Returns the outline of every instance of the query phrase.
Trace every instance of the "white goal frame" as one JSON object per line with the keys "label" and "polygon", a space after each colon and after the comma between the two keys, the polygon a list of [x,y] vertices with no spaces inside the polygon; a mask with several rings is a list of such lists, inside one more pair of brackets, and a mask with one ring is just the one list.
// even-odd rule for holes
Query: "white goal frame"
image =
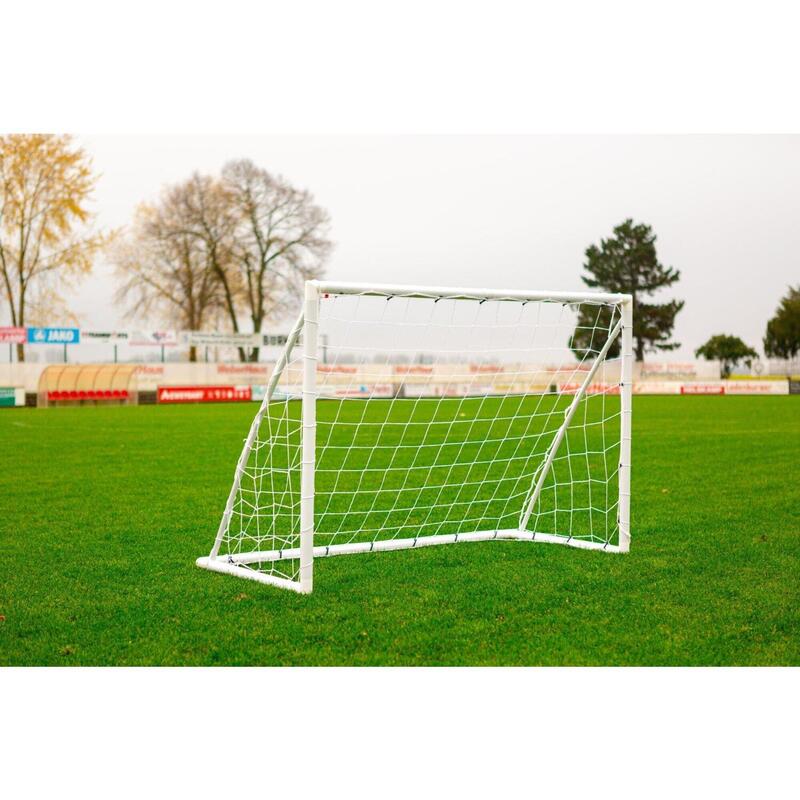
{"label": "white goal frame", "polygon": [[[442,544],[500,539],[554,543],[585,549],[621,553],[628,552],[630,545],[630,499],[632,376],[633,372],[632,297],[625,293],[526,291],[331,282],[311,280],[306,282],[304,308],[294,325],[267,385],[264,398],[254,419],[237,464],[234,480],[213,546],[208,556],[197,559],[197,567],[281,587],[305,594],[312,592],[314,559],[326,556],[407,549]],[[386,295],[413,298],[439,298],[472,300],[547,301],[564,304],[588,302],[619,305],[621,317],[609,334],[564,414],[564,418],[546,453],[544,463],[521,510],[518,528],[423,536],[314,546],[315,495],[317,371],[319,306],[321,296],[328,295]],[[620,339],[620,422],[617,521],[618,543],[601,542],[525,530],[554,459],[574,414],[616,337]],[[300,497],[300,544],[297,548],[238,553],[234,556],[220,556],[219,551],[233,511],[237,491],[262,419],[273,397],[280,378],[301,335],[303,350],[303,377],[301,410],[302,450]],[[299,559],[299,580],[291,580],[248,568],[247,564],[284,560]]]}

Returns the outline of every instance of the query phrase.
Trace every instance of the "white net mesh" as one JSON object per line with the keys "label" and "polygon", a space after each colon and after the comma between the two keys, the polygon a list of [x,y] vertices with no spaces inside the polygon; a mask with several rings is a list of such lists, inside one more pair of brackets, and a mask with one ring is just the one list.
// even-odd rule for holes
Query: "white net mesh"
{"label": "white net mesh", "polygon": [[[323,294],[319,302],[314,513],[314,545],[319,555],[351,543],[397,540],[412,545],[433,536],[525,531],[604,546],[618,544],[618,476],[620,456],[620,338],[614,339],[575,407],[567,429],[545,470],[567,412],[620,318],[620,306],[596,302],[572,303],[363,294]],[[251,450],[244,460],[219,554],[251,569],[293,580],[298,579],[301,499],[303,351],[298,345],[289,357],[270,402],[262,408]]]}

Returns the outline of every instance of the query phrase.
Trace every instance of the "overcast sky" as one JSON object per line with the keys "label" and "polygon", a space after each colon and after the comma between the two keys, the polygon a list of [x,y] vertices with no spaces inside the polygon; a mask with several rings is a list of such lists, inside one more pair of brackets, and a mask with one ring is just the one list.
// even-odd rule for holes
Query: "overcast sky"
{"label": "overcast sky", "polygon": [[[712,333],[731,332],[759,349],[765,324],[789,283],[800,284],[800,136],[440,136],[436,137],[120,136],[80,136],[101,176],[95,200],[101,227],[127,225],[137,202],[155,199],[164,185],[186,178],[192,171],[217,172],[228,159],[246,157],[312,191],[317,201],[331,212],[335,247],[326,276],[340,280],[564,290],[583,288],[580,279],[583,251],[628,216],[651,225],[657,234],[660,261],[681,271],[681,282],[664,294],[687,300],[674,334],[683,347],[668,358],[683,359]],[[113,306],[114,278],[110,267],[101,260],[70,303],[84,327],[123,327],[122,310]]]}

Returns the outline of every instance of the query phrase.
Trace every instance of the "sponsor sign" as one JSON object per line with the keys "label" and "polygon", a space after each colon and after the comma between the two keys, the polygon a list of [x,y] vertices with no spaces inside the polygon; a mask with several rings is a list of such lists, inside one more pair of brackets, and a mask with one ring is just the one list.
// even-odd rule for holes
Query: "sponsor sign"
{"label": "sponsor sign", "polygon": [[288,335],[282,334],[255,334],[261,338],[261,346],[268,347],[285,346],[288,340]]}
{"label": "sponsor sign", "polygon": [[129,331],[108,331],[86,330],[81,330],[81,335],[84,340],[100,343],[104,342],[112,344],[119,344],[128,342],[129,338]]}
{"label": "sponsor sign", "polygon": [[641,395],[669,395],[667,394],[677,395],[681,393],[681,383],[677,381],[655,381],[650,380],[634,382],[633,387],[633,393]]}
{"label": "sponsor sign", "polygon": [[681,395],[721,395],[725,394],[725,386],[721,383],[686,383],[681,385]]}
{"label": "sponsor sign", "polygon": [[251,386],[215,386],[159,386],[157,392],[158,403],[195,403],[218,402],[234,402],[249,401],[251,397]]}
{"label": "sponsor sign", "polygon": [[[589,385],[586,390],[586,395],[603,394],[616,395],[620,393],[620,386],[616,383],[594,382]],[[558,384],[559,393],[566,394],[576,394],[580,389],[583,383],[571,382],[566,382]]]}
{"label": "sponsor sign", "polygon": [[27,332],[28,336],[26,341],[30,344],[80,344],[80,332],[78,328],[42,327],[28,327]]}
{"label": "sponsor sign", "polygon": [[223,375],[231,375],[254,376],[264,379],[268,371],[267,364],[249,363],[251,364],[217,364],[217,373]]}
{"label": "sponsor sign", "polygon": [[135,367],[136,375],[142,375],[163,376],[165,372],[165,368],[164,365],[156,365],[140,364]]}
{"label": "sponsor sign", "polygon": [[329,396],[333,396],[345,398],[390,398],[394,396],[395,390],[393,384],[364,384],[357,386],[353,386],[340,388],[336,387],[330,387],[329,391]]}
{"label": "sponsor sign", "polygon": [[19,387],[0,387],[0,407],[6,407],[23,406],[25,403],[25,393],[23,388]]}
{"label": "sponsor sign", "polygon": [[173,331],[157,331],[151,332],[133,331],[129,333],[128,344],[135,346],[177,346],[178,342],[177,332]]}
{"label": "sponsor sign", "polygon": [[693,363],[657,363],[645,362],[641,365],[640,372],[640,378],[645,379],[653,377],[657,379],[668,380],[673,379],[694,379],[698,377],[697,370],[697,365]]}
{"label": "sponsor sign", "polygon": [[789,393],[788,381],[784,380],[763,380],[759,381],[731,380],[726,383],[726,394],[732,395],[741,394],[751,395],[778,394],[784,395]]}
{"label": "sponsor sign", "polygon": [[21,327],[0,327],[0,343],[14,343],[21,344],[27,342],[27,333],[25,328]]}
{"label": "sponsor sign", "polygon": [[[433,366],[417,365],[397,365],[393,367],[393,373],[397,375],[425,375],[432,374],[434,370]],[[354,372],[356,368],[352,368]]]}
{"label": "sponsor sign", "polygon": [[185,331],[179,334],[180,345],[187,346],[230,347],[256,347],[262,345],[262,336],[257,334],[229,333]]}
{"label": "sponsor sign", "polygon": [[469,369],[471,373],[499,373],[504,372],[504,366],[493,364],[470,364]]}
{"label": "sponsor sign", "polygon": [[355,374],[358,370],[357,366],[334,365],[318,364],[317,368],[318,372],[323,373]]}
{"label": "sponsor sign", "polygon": [[464,397],[480,393],[479,389],[471,384],[435,383],[428,384],[405,384],[403,388],[403,396],[410,398],[441,397]]}

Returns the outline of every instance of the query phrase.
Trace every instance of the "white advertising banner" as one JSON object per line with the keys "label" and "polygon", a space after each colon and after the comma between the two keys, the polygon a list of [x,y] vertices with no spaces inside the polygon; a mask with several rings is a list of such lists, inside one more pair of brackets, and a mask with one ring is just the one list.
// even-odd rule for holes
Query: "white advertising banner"
{"label": "white advertising banner", "polygon": [[324,389],[321,393],[329,397],[348,398],[390,398],[394,396],[395,392],[394,384],[389,383],[383,384],[358,384],[345,387],[329,387],[326,392]]}
{"label": "white advertising banner", "polygon": [[[398,397],[538,394],[548,392],[554,383],[562,393],[572,394],[581,386],[580,374],[551,380],[551,375],[534,376],[505,373],[468,373],[468,365],[453,364],[431,374],[429,365],[413,365],[412,369],[401,366],[397,372],[385,365],[321,365],[318,374],[318,390],[321,396],[356,397]],[[241,363],[169,362],[152,362],[136,364],[138,391],[155,391],[158,386],[247,385],[258,388],[253,397],[268,383],[274,364],[265,362]],[[636,395],[787,395],[790,383],[785,379],[771,380],[754,378],[737,380],[681,381],[667,380],[634,380],[633,390]],[[24,386],[27,392],[36,392],[41,371],[48,365],[45,361],[0,363],[0,386]],[[296,364],[289,367],[281,380],[281,386],[301,387],[302,382],[302,365]],[[596,379],[590,388],[591,393],[617,393],[616,380]]]}
{"label": "white advertising banner", "polygon": [[181,331],[178,335],[178,341],[183,346],[234,347],[281,347],[287,343],[288,335],[280,333],[233,333],[206,331]]}
{"label": "white advertising banner", "polygon": [[646,381],[652,380],[661,381],[682,381],[713,380],[719,378],[719,365],[715,362],[646,362],[634,364],[634,375],[635,379]]}
{"label": "white advertising banner", "polygon": [[780,380],[728,380],[726,383],[726,393],[730,395],[784,395],[789,393],[789,384],[787,380],[782,379]]}
{"label": "white advertising banner", "polygon": [[639,395],[677,395],[681,394],[682,383],[678,381],[665,381],[650,380],[634,382],[633,387],[633,393]]}
{"label": "white advertising banner", "polygon": [[98,343],[121,344],[129,342],[129,331],[109,331],[87,330],[81,329],[81,339],[87,343]]}
{"label": "white advertising banner", "polygon": [[135,346],[178,346],[178,336],[176,331],[154,331],[150,332],[142,331],[129,331],[128,344]]}
{"label": "white advertising banner", "polygon": [[190,331],[184,331],[179,334],[179,341],[182,346],[217,347],[256,347],[262,345],[262,336],[258,334],[204,332]]}
{"label": "white advertising banner", "polygon": [[257,362],[255,363],[245,363],[227,364],[223,363],[207,365],[213,367],[219,375],[230,378],[235,377],[251,382],[261,380],[265,383],[272,371],[272,364],[262,363]]}
{"label": "white advertising banner", "polygon": [[153,391],[160,385],[229,385],[234,384],[265,385],[270,377],[273,365],[265,363],[246,363],[232,364],[196,362],[198,363],[154,363],[138,365],[136,371],[139,391]]}

